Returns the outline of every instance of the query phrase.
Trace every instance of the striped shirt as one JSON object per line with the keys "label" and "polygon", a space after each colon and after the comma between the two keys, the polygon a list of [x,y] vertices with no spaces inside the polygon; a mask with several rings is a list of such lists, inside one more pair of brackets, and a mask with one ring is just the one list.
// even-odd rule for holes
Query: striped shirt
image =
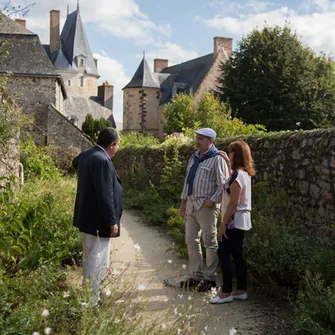
{"label": "striped shirt", "polygon": [[[189,197],[192,202],[194,211],[198,210],[203,206],[204,202],[208,199],[212,201],[218,205],[221,201],[223,186],[225,182],[229,176],[229,171],[226,162],[219,154],[215,156],[204,161],[199,164],[194,181],[192,195]],[[188,189],[187,178],[191,167],[194,163],[194,159],[191,157],[188,164],[186,178],[184,184],[183,191],[181,197],[182,200],[186,200],[188,196]]]}

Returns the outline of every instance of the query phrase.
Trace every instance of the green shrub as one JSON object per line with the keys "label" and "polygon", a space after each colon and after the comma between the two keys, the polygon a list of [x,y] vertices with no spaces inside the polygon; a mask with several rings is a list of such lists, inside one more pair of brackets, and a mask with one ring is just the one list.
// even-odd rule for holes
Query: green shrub
{"label": "green shrub", "polygon": [[28,140],[21,142],[20,149],[20,160],[24,167],[25,179],[31,179],[34,177],[38,177],[41,179],[49,179],[60,178],[61,174],[55,163],[51,157],[46,154],[46,147],[39,147],[34,143],[32,139],[28,139]]}
{"label": "green shrub", "polygon": [[157,138],[150,134],[135,132],[131,132],[126,134],[121,134],[120,146],[121,148],[130,147],[147,147],[156,146],[160,144],[160,142]]}
{"label": "green shrub", "polygon": [[297,310],[294,325],[295,331],[301,334],[308,335],[312,335],[316,334],[321,335],[333,335],[335,327],[335,280],[333,280],[332,284],[327,287],[319,275],[315,275],[308,271],[303,279],[301,283],[297,301]]}

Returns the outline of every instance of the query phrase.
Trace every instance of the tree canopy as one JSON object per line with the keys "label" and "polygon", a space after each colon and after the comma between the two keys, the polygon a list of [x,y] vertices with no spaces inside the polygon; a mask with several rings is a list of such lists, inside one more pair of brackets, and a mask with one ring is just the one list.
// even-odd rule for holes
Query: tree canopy
{"label": "tree canopy", "polygon": [[317,55],[310,49],[302,45],[297,36],[288,26],[282,27],[277,26],[273,27],[267,27],[260,31],[255,29],[248,35],[239,41],[236,49],[229,60],[221,66],[221,72],[218,89],[221,93],[221,99],[230,103],[233,115],[239,117],[248,124],[254,124],[259,123],[265,125],[268,130],[277,130],[310,129],[333,125],[335,118],[335,97],[334,62],[325,55]]}

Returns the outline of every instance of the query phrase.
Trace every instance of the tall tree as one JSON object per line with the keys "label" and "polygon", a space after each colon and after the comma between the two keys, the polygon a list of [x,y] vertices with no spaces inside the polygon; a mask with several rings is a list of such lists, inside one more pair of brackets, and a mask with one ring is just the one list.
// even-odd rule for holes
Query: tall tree
{"label": "tall tree", "polygon": [[276,26],[253,31],[239,42],[236,49],[229,60],[221,66],[221,74],[219,80],[219,88],[222,101],[229,101],[233,113],[249,124],[259,123],[265,125],[268,130],[307,129],[332,125],[335,119],[335,99],[334,62],[325,55],[317,55],[310,49],[302,45],[297,36],[287,25],[283,28]]}

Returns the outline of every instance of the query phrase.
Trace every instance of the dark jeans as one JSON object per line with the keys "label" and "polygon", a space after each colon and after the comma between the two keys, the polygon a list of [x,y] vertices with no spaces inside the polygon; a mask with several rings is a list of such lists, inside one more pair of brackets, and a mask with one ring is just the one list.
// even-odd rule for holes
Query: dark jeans
{"label": "dark jeans", "polygon": [[218,255],[221,264],[223,281],[222,292],[229,293],[233,292],[232,287],[233,272],[232,268],[231,257],[232,256],[235,262],[235,272],[237,279],[237,290],[247,290],[247,270],[246,263],[243,252],[243,247],[244,231],[239,229],[227,229],[226,232],[228,239],[223,237],[223,241],[219,242]]}

